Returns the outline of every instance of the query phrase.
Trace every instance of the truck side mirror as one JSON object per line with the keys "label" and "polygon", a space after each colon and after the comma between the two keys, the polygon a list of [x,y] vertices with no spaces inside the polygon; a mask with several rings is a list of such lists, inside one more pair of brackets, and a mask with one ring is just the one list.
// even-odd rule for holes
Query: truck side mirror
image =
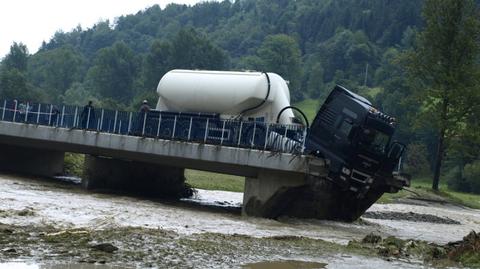
{"label": "truck side mirror", "polygon": [[406,148],[407,147],[403,144],[399,142],[396,141],[392,143],[388,151],[387,156],[390,159],[394,160],[398,160],[402,155]]}

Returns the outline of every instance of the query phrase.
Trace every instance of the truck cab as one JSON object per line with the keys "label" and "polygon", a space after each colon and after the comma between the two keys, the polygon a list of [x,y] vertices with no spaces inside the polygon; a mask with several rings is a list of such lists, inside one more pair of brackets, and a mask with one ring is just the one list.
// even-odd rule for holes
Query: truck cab
{"label": "truck cab", "polygon": [[[328,179],[334,182],[342,188],[356,193],[360,196],[364,195],[371,188],[372,184],[383,184],[387,187],[392,188],[392,173],[405,149],[403,144],[391,140],[395,130],[395,119],[379,111],[365,98],[337,85],[329,95],[317,114],[310,128],[306,142],[306,150],[316,156],[328,159],[329,169]],[[395,184],[400,188],[409,183]],[[392,192],[399,191],[386,189],[385,191]]]}

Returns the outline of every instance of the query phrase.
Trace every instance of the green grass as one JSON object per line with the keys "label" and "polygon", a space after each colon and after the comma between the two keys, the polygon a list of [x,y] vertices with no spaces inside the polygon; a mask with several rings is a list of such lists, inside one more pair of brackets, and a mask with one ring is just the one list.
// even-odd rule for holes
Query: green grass
{"label": "green grass", "polygon": [[192,170],[185,170],[186,182],[195,188],[210,190],[220,190],[238,192],[244,192],[244,177],[235,176],[202,171]]}
{"label": "green grass", "polygon": [[416,178],[414,177],[412,180],[411,187],[407,189],[416,193],[416,194],[403,190],[397,193],[393,194],[386,193],[380,198],[379,203],[390,203],[400,198],[418,197],[420,198],[436,200],[445,200],[446,202],[458,204],[466,206],[471,208],[480,209],[480,195],[468,193],[464,193],[450,190],[445,182],[440,183],[438,192],[433,191],[431,188],[432,182],[431,177],[423,176]]}
{"label": "green grass", "polygon": [[302,101],[294,104],[292,105],[298,108],[304,112],[310,123],[311,123],[316,115],[320,105],[319,100],[311,99],[306,99]]}

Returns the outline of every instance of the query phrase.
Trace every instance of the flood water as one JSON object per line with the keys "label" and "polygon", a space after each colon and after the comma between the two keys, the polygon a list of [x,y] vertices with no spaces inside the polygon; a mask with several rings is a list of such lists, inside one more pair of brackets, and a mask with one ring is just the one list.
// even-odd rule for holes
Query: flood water
{"label": "flood water", "polygon": [[[76,185],[52,181],[29,179],[8,175],[0,175],[0,223],[21,226],[51,225],[60,229],[68,229],[77,228],[94,230],[107,229],[116,229],[120,227],[137,227],[149,229],[161,229],[186,237],[205,234],[243,235],[256,238],[262,238],[280,236],[290,236],[320,239],[345,245],[352,239],[360,240],[366,235],[373,232],[382,236],[392,235],[404,239],[419,239],[439,243],[459,240],[471,230],[480,230],[480,211],[456,206],[417,202],[413,204],[376,204],[368,211],[373,212],[397,212],[429,214],[457,221],[461,224],[448,224],[366,218],[354,223],[345,223],[330,221],[293,219],[285,218],[278,221],[258,218],[244,217],[239,214],[243,195],[240,193],[198,190],[196,197],[180,202],[160,201],[110,194],[102,194],[87,192]],[[402,268],[429,268],[414,261],[387,261],[383,259],[351,255],[336,255],[317,253],[312,257],[294,253],[276,254],[261,259],[261,248],[258,255],[232,262],[232,268]],[[106,265],[79,264],[73,263],[53,264],[22,261],[14,263],[2,263],[0,259],[0,269],[6,268],[51,269],[55,268],[92,269],[123,268]],[[34,212],[28,215],[16,214],[1,215],[1,212],[22,212]],[[198,268],[209,268],[207,263]]]}

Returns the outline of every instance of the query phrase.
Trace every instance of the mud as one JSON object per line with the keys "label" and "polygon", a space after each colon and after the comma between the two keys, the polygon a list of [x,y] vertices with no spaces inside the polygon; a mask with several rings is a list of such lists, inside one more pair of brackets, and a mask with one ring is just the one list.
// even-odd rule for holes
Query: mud
{"label": "mud", "polygon": [[161,229],[122,228],[103,230],[91,230],[83,229],[61,230],[47,226],[42,227],[34,226],[20,226],[2,225],[10,231],[1,235],[0,246],[2,246],[0,253],[0,260],[11,260],[34,259],[36,263],[46,263],[54,261],[81,264],[104,264],[140,267],[177,268],[236,268],[248,263],[254,263],[260,260],[273,260],[278,258],[291,259],[306,257],[310,259],[325,260],[329,256],[346,252],[346,248],[333,243],[329,243],[322,240],[299,237],[277,237],[255,238],[243,235],[228,235],[209,233],[197,234],[188,236]]}
{"label": "mud", "polygon": [[240,268],[266,262],[271,263],[289,261],[325,264],[325,268],[429,268],[432,263],[421,256],[382,256],[376,251],[348,242],[361,242],[366,235],[374,233],[383,238],[393,236],[401,240],[415,240],[440,245],[445,241],[458,241],[471,230],[480,230],[480,211],[442,205],[419,204],[415,205],[396,204],[388,205],[374,205],[368,212],[392,212],[428,214],[457,221],[462,224],[429,223],[398,219],[392,220],[367,217],[350,224],[340,222],[283,218],[278,221],[243,217],[238,213],[242,200],[242,194],[199,190],[196,197],[183,201],[149,200],[144,198],[86,192],[75,184],[56,181],[23,178],[7,175],[0,176],[0,269],[3,262],[19,262],[30,263],[39,268],[50,265],[66,266],[89,265],[131,267],[184,268]]}
{"label": "mud", "polygon": [[451,242],[445,245],[440,245],[418,240],[404,240],[391,236],[384,238],[374,234],[369,234],[360,242],[354,240],[349,243],[349,247],[356,249],[363,249],[375,253],[388,259],[392,258],[399,259],[408,259],[415,258],[423,261],[438,267],[447,267],[452,268],[456,265],[461,264],[468,268],[480,268],[480,235],[472,231],[460,241],[455,242]]}
{"label": "mud", "polygon": [[65,264],[41,264],[22,262],[10,262],[8,263],[0,263],[0,269],[130,269],[125,267],[114,266],[103,264],[75,264],[71,263],[67,265]]}
{"label": "mud", "polygon": [[255,263],[242,266],[243,269],[318,269],[325,268],[327,264],[321,263],[312,262],[298,261],[294,261],[289,260],[285,261],[271,261]]}
{"label": "mud", "polygon": [[417,222],[433,223],[442,224],[449,224],[456,225],[461,224],[461,222],[447,218],[440,217],[429,214],[422,214],[411,212],[404,213],[400,212],[386,211],[388,212],[367,212],[362,216],[365,218],[376,219],[397,220],[401,220]]}

